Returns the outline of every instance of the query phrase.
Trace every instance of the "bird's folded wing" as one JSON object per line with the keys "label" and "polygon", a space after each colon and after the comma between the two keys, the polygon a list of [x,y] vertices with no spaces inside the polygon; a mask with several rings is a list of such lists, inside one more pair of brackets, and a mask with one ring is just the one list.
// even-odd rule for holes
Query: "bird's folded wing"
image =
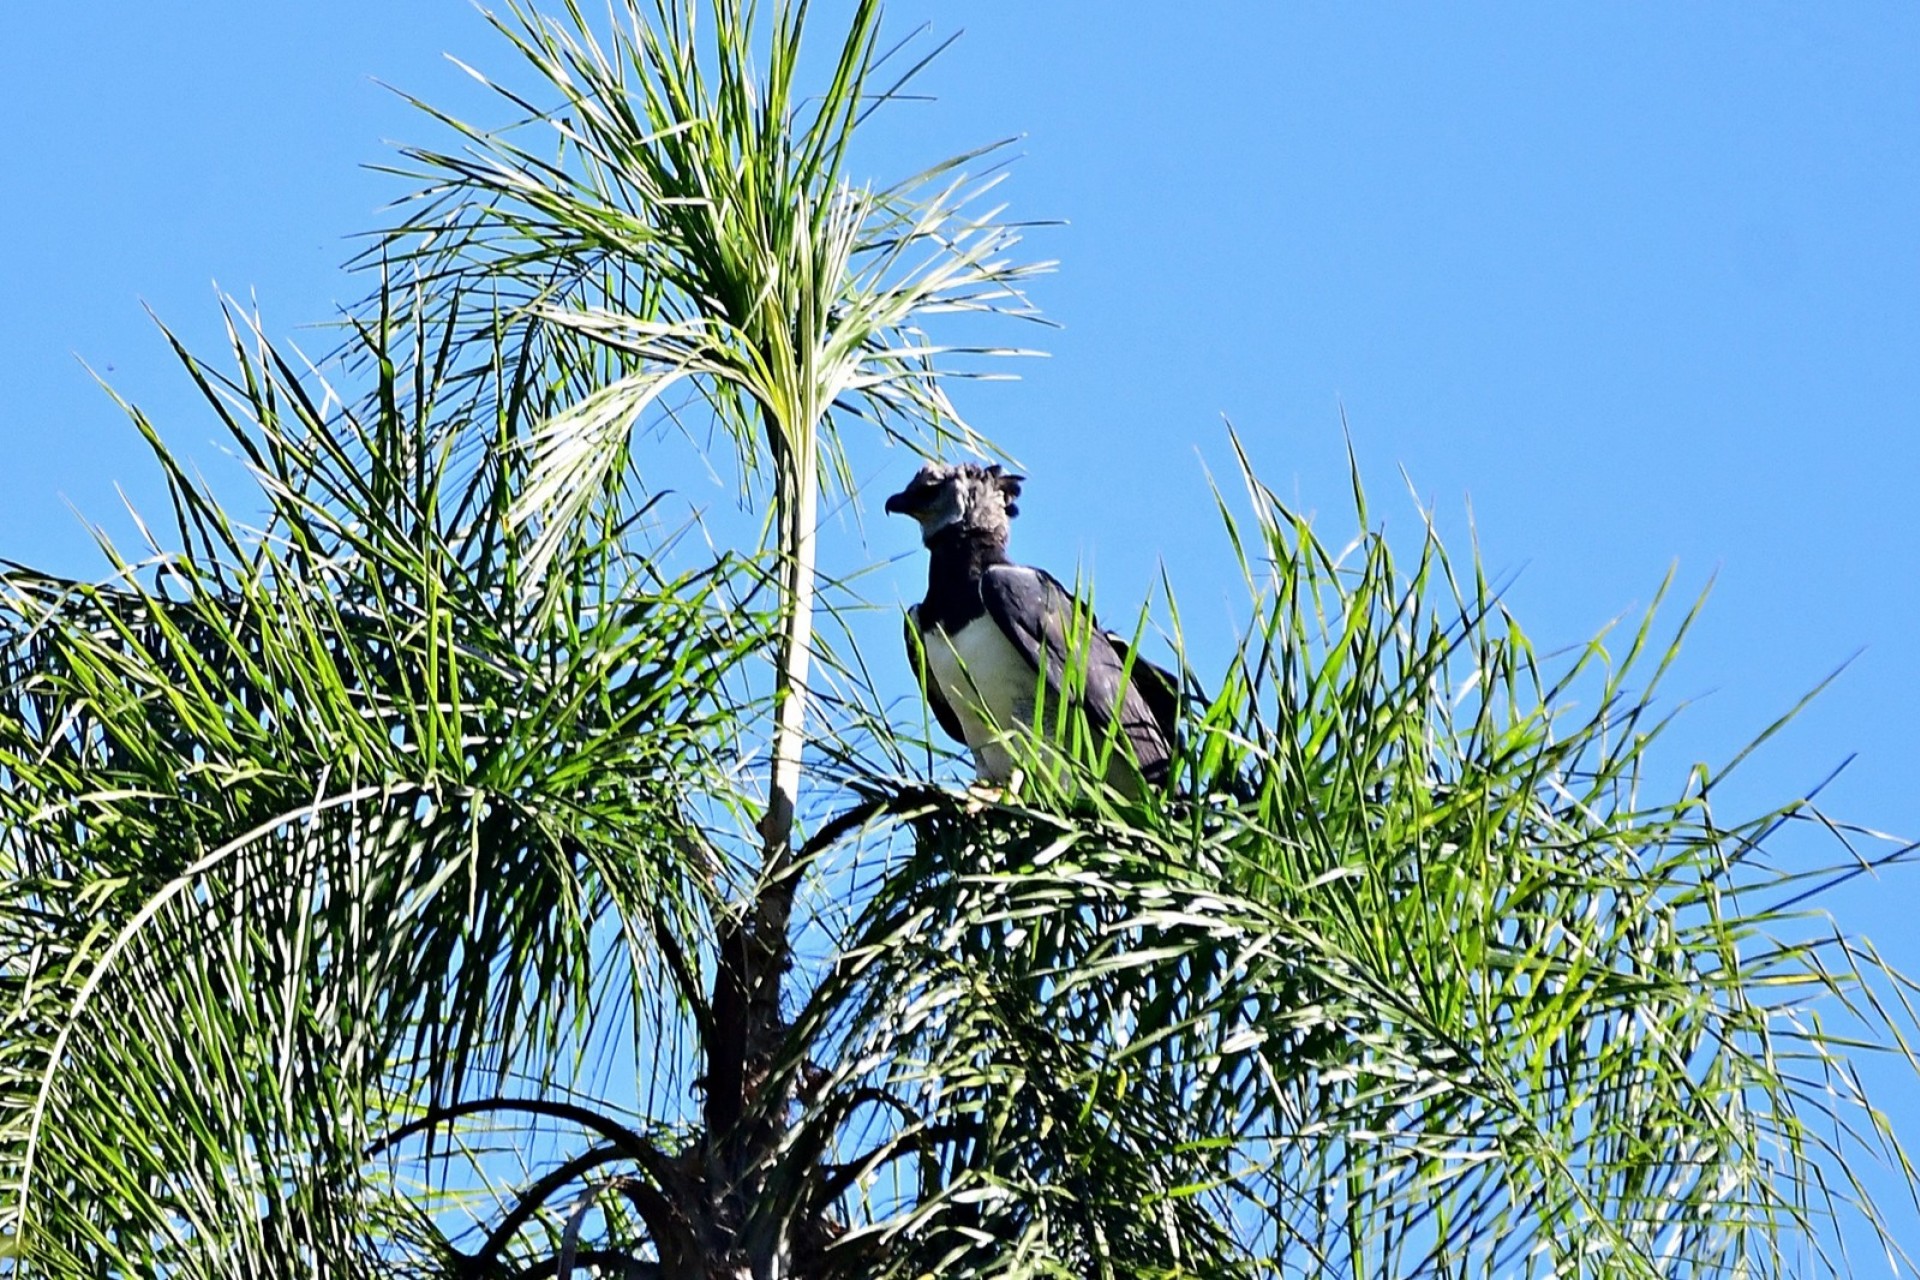
{"label": "bird's folded wing", "polygon": [[1037,672],[1045,672],[1045,692],[1050,715],[1057,706],[1069,660],[1085,668],[1081,702],[1093,734],[1104,735],[1117,715],[1142,773],[1150,779],[1164,773],[1171,741],[1172,715],[1162,716],[1156,702],[1165,700],[1167,712],[1173,711],[1173,699],[1155,699],[1144,692],[1158,676],[1167,691],[1175,691],[1172,675],[1137,659],[1129,672],[1127,647],[1102,630],[1058,581],[1039,569],[1016,565],[995,565],[981,575],[981,593],[988,614]]}

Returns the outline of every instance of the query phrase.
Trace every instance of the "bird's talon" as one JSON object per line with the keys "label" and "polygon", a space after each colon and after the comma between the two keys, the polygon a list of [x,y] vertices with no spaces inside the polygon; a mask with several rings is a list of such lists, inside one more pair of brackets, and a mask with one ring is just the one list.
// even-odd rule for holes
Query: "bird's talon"
{"label": "bird's talon", "polygon": [[976,814],[990,808],[997,807],[1007,799],[1013,788],[981,781],[976,781],[967,785],[966,792],[968,799],[966,811],[971,814]]}

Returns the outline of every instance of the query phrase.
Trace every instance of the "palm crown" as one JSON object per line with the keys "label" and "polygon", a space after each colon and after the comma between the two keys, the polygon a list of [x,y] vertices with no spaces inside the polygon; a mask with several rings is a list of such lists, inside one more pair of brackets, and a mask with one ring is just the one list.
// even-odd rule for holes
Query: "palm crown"
{"label": "palm crown", "polygon": [[[1870,950],[1787,923],[1822,873],[1768,871],[1761,842],[1809,805],[1728,822],[1704,767],[1651,801],[1645,748],[1666,723],[1650,699],[1673,645],[1650,616],[1609,654],[1598,641],[1557,662],[1538,655],[1478,571],[1427,536],[1404,565],[1372,531],[1338,554],[1245,468],[1222,548],[1243,568],[1254,621],[1184,712],[1166,790],[1125,796],[1088,771],[984,802],[916,768],[922,736],[860,663],[851,595],[818,571],[821,487],[852,488],[849,452],[886,439],[928,453],[979,446],[941,388],[1015,348],[939,345],[921,325],[939,311],[1026,312],[1015,233],[952,161],[883,190],[851,180],[849,139],[891,88],[874,3],[857,3],[812,92],[799,87],[805,6],[662,3],[598,29],[570,4],[555,18],[515,9],[497,25],[538,88],[499,90],[529,122],[498,134],[442,118],[460,147],[407,153],[419,194],[369,258],[381,282],[321,374],[235,311],[226,372],[179,354],[258,480],[267,515],[245,528],[130,409],[172,483],[173,528],[94,584],[8,570],[0,741],[5,864],[4,1206],[15,1274],[623,1276],[1796,1275],[1841,1265],[1825,1251],[1867,1145],[1905,1158],[1845,1066],[1847,1048],[1900,1043],[1911,1022]],[[740,492],[771,497],[765,533],[728,546],[686,535],[648,481],[653,426],[701,420],[729,442]],[[1855,1016],[1842,1033],[1805,1014],[1823,997]]]}

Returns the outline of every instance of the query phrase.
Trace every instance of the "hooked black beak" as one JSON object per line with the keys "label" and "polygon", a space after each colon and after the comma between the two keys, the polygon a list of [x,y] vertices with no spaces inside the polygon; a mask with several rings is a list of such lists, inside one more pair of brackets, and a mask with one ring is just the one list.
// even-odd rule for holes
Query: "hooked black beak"
{"label": "hooked black beak", "polygon": [[884,505],[884,512],[891,514],[903,514],[912,515],[916,508],[909,498],[911,492],[910,488],[887,498]]}

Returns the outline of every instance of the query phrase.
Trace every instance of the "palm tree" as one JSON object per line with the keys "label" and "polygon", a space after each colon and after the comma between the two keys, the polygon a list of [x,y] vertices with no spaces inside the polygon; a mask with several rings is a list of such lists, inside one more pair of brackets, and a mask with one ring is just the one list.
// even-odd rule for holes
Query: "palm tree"
{"label": "palm tree", "polygon": [[[406,153],[418,195],[365,259],[381,282],[328,359],[310,363],[233,308],[224,370],[175,349],[255,475],[265,516],[249,528],[128,408],[171,482],[173,527],[90,583],[8,569],[2,595],[0,1181],[14,1276],[777,1276],[1840,1275],[1843,1216],[1895,1247],[1860,1178],[1875,1157],[1910,1172],[1895,1136],[1860,1091],[1848,1056],[1906,1045],[1905,985],[1867,948],[1799,914],[1834,879],[1899,857],[1801,803],[1733,822],[1714,811],[1725,770],[1699,768],[1651,800],[1656,684],[1683,632],[1647,617],[1621,644],[1539,655],[1479,571],[1427,537],[1403,565],[1355,498],[1360,535],[1340,553],[1253,477],[1220,510],[1254,610],[1240,643],[1190,680],[1174,789],[1131,801],[1105,789],[1096,766],[993,797],[930,780],[924,729],[866,675],[857,595],[818,565],[823,491],[858,500],[849,453],[883,439],[923,452],[982,447],[941,390],[1010,348],[935,344],[921,322],[942,310],[1026,315],[1014,226],[980,207],[967,156],[880,190],[850,180],[850,146],[866,113],[894,92],[874,2],[862,2],[802,93],[804,5],[667,0],[604,23],[513,9],[495,24],[537,88],[497,87],[522,123],[497,133],[440,117],[461,145]],[[680,521],[661,485],[680,434],[768,520]],[[1771,868],[1764,843],[1785,824],[1819,823],[1844,844],[1834,870]]]}

